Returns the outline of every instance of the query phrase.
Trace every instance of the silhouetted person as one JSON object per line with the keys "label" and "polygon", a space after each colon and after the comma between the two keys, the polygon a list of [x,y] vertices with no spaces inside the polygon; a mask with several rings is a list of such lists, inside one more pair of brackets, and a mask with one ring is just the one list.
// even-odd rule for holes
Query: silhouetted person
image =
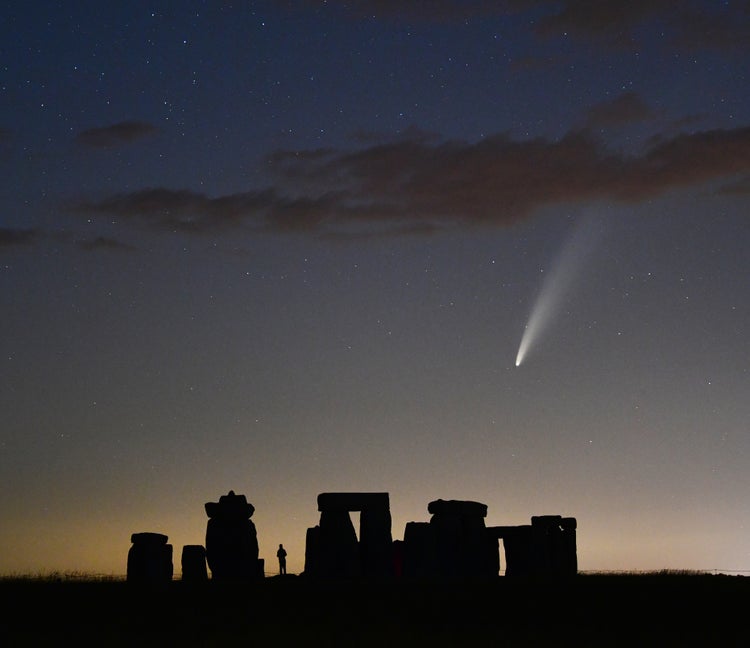
{"label": "silhouetted person", "polygon": [[276,555],[277,555],[279,563],[279,575],[286,575],[286,559],[287,553],[284,548],[283,544],[279,544],[279,548]]}

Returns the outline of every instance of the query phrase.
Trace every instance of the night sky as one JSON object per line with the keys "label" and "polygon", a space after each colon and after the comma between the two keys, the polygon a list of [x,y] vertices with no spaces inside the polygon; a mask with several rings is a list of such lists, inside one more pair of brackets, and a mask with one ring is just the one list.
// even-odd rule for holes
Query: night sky
{"label": "night sky", "polygon": [[[395,539],[402,538],[406,521],[428,521],[427,503],[438,498],[475,500],[488,504],[487,525],[527,524],[532,515],[576,516],[581,570],[750,569],[750,220],[750,2],[541,0],[64,2],[2,2],[0,31],[0,574],[54,571],[124,574],[131,532],[167,533],[178,573],[182,545],[205,543],[205,504],[234,489],[253,502],[261,556],[272,573],[279,542],[287,547],[290,573],[303,569],[305,531],[319,521],[316,496],[325,491],[389,491]],[[519,345],[533,312],[544,316],[517,367]]]}

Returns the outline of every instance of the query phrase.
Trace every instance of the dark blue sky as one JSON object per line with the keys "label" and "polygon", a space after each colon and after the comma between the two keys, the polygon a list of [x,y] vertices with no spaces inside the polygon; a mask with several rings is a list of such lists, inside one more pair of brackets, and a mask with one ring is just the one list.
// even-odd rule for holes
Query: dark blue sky
{"label": "dark blue sky", "polygon": [[[489,504],[488,524],[523,524],[532,515],[556,513],[578,517],[581,569],[703,568],[750,571],[748,487],[750,357],[746,340],[749,306],[750,85],[747,80],[750,3],[653,0],[604,3],[562,0],[380,2],[300,2],[8,2],[0,19],[0,459],[0,573],[61,569],[122,574],[131,532],[162,531],[176,547],[204,542],[204,504],[233,489],[254,503],[262,558],[283,541],[292,571],[302,570],[305,529],[317,523],[316,494],[336,490],[390,491],[396,539],[408,520],[425,520],[432,499],[473,499]],[[514,363],[530,315],[547,304],[550,315],[519,368]],[[578,226],[585,231],[568,265],[558,266]]]}

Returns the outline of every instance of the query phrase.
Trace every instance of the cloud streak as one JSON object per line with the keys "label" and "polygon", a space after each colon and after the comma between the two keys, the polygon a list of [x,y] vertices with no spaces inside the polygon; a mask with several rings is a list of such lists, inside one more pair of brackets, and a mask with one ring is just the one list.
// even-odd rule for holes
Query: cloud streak
{"label": "cloud streak", "polygon": [[[397,0],[307,0],[306,5],[317,7],[339,7],[356,17],[368,19],[374,17],[398,22],[415,23],[456,23],[477,18],[505,18],[514,14],[524,18],[533,33],[542,38],[573,38],[606,46],[621,46],[632,47],[640,42],[644,25],[657,22],[669,45],[683,49],[707,48],[729,51],[741,49],[747,50],[750,46],[750,13],[746,3],[715,3],[712,7],[690,0],[678,3],[673,0],[612,0],[605,2],[586,0],[423,0],[419,2],[407,3]],[[295,10],[301,3],[286,2],[287,9]]]}
{"label": "cloud streak", "polygon": [[602,128],[622,126],[631,123],[646,121],[654,116],[653,111],[636,92],[627,92],[611,100],[594,105],[588,111],[586,118],[586,125],[591,128]]}
{"label": "cloud streak", "polygon": [[33,244],[39,237],[39,232],[34,229],[20,229],[0,227],[0,248]]}
{"label": "cloud streak", "polygon": [[733,195],[750,195],[750,174],[734,182],[724,186],[719,191],[720,194]]}
{"label": "cloud streak", "polygon": [[81,239],[76,241],[76,245],[80,248],[87,251],[104,250],[110,250],[131,251],[136,249],[132,246],[111,238],[102,236],[99,236],[92,239]]}
{"label": "cloud streak", "polygon": [[[349,12],[354,16],[361,18],[377,17],[395,21],[441,23],[460,21],[468,18],[501,15],[520,7],[530,4],[525,0],[510,0],[506,2],[495,0],[420,0],[420,2],[404,2],[400,0],[353,0],[349,1],[335,0],[328,2],[324,0],[305,0],[304,4],[318,8],[325,6],[338,6]],[[293,11],[301,5],[298,1],[287,0],[283,3],[286,8]]]}
{"label": "cloud streak", "polygon": [[124,121],[107,126],[88,129],[81,132],[75,137],[76,143],[88,148],[112,148],[133,142],[148,136],[155,132],[156,128],[149,123],[137,121]]}
{"label": "cloud streak", "polygon": [[711,130],[659,140],[638,156],[614,152],[585,131],[571,132],[559,140],[544,139],[516,140],[501,134],[477,142],[435,141],[422,137],[346,151],[331,149],[277,152],[267,160],[275,182],[263,190],[211,197],[199,192],[155,187],[112,195],[103,199],[79,202],[73,208],[87,214],[98,214],[167,231],[214,234],[240,225],[259,231],[305,231],[329,234],[359,228],[418,231],[458,226],[506,226],[532,215],[539,207],[599,200],[636,203],[670,191],[750,172],[750,127],[727,130]]}

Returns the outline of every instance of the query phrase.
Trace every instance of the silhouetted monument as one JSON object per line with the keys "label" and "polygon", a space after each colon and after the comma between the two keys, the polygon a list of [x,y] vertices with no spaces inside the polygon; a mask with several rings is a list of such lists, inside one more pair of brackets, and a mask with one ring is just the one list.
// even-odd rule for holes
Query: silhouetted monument
{"label": "silhouetted monument", "polygon": [[[318,495],[318,509],[321,513],[319,525],[307,530],[304,575],[322,578],[349,578],[361,576],[371,578],[390,577],[394,575],[393,544],[391,530],[391,519],[388,493],[323,493]],[[360,533],[358,540],[349,512],[360,512]]]}
{"label": "silhouetted monument", "polygon": [[478,502],[454,500],[437,500],[429,503],[428,511],[433,515],[429,523],[409,522],[406,526],[404,537],[404,576],[412,578],[435,578],[444,580],[487,579],[496,577],[499,572],[498,539],[487,533],[484,519],[487,514],[487,505]]}
{"label": "silhouetted monument", "polygon": [[499,575],[500,563],[498,540],[503,539],[506,565],[505,575],[512,577],[534,576],[553,577],[573,575],[577,574],[576,518],[553,515],[531,517],[531,525],[485,527],[487,506],[478,502],[451,500],[435,500],[428,505],[428,510],[432,515],[430,522],[410,522],[406,524],[403,543],[403,577],[415,579],[465,580],[490,579]]}
{"label": "silhouetted monument", "polygon": [[[505,575],[509,577],[563,577],[577,574],[576,518],[557,515],[532,516],[530,525],[486,527],[487,505],[473,501],[437,499],[428,504],[430,522],[410,522],[406,524],[403,541],[392,541],[389,496],[387,492],[339,492],[318,494],[319,525],[307,529],[304,575],[316,578],[398,578],[449,580],[485,580],[500,576],[499,539],[503,541],[506,566]],[[202,582],[208,579],[207,566],[214,580],[249,581],[264,578],[264,561],[260,559],[256,528],[251,519],[255,509],[244,496],[230,491],[216,502],[205,503],[207,517],[206,545],[184,545],[182,555],[182,579],[189,582]],[[155,533],[133,533],[128,555],[127,581],[159,584],[173,578],[172,548],[166,535]],[[280,574],[286,574],[286,552],[280,543],[277,553]],[[350,512],[360,512],[359,538],[350,517]]]}
{"label": "silhouetted monument", "polygon": [[168,536],[159,533],[143,532],[131,534],[131,546],[128,553],[127,568],[127,581],[142,584],[157,584],[171,581],[173,576],[172,545],[168,543]]}
{"label": "silhouetted monument", "polygon": [[206,549],[201,545],[184,545],[181,560],[182,576],[182,580],[186,582],[195,583],[205,582],[208,578],[206,559]]}
{"label": "silhouetted monument", "polygon": [[259,550],[255,525],[250,519],[255,510],[252,504],[247,502],[245,495],[236,495],[232,490],[226,495],[222,495],[218,503],[210,502],[205,504],[205,509],[209,518],[206,533],[206,559],[214,580],[239,580],[246,581],[263,578],[263,561],[258,559]]}
{"label": "silhouetted monument", "polygon": [[569,576],[577,574],[577,555],[576,532],[577,523],[575,518],[556,515],[532,516],[530,525],[491,527],[488,531],[498,539],[502,538],[505,552],[506,569],[505,574],[510,577],[530,577]]}

